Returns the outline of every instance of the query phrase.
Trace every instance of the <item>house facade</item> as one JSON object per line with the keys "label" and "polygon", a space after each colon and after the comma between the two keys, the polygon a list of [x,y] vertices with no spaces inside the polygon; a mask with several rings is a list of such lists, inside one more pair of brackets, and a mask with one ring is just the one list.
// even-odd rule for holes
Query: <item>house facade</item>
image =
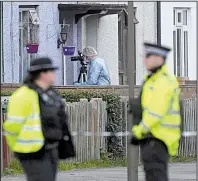
{"label": "house facade", "polygon": [[[72,85],[78,78],[80,65],[80,61],[74,62],[70,61],[71,56],[63,56],[62,46],[75,46],[75,57],[78,51],[89,45],[95,47],[100,57],[105,59],[109,68],[113,85],[123,84],[127,84],[126,71],[126,63],[127,57],[126,53],[127,43],[127,3],[113,2],[92,3],[72,2],[3,2],[3,14],[2,18],[3,24],[3,58],[1,62],[2,72],[1,79],[3,83],[18,83],[22,82],[26,74],[30,62],[33,58],[41,56],[48,56],[53,59],[56,65],[60,67],[57,73],[56,85]],[[196,3],[172,2],[134,2],[135,23],[136,69],[134,75],[136,78],[136,84],[140,85],[146,72],[143,62],[143,42],[153,42],[171,47],[173,49],[168,58],[168,65],[171,72],[181,77],[187,77],[192,80],[196,80],[196,51],[197,49],[195,40],[196,38]],[[37,53],[31,54],[27,53],[26,46],[30,43],[36,43],[39,45]],[[60,32],[67,32],[65,45],[61,44],[62,41]]]}
{"label": "house facade", "polygon": [[[58,39],[61,40],[60,33],[64,26],[64,29],[67,33],[67,40],[64,46],[76,46],[75,55],[77,55],[77,51],[88,45],[95,47],[98,52],[99,56],[105,59],[109,68],[112,81],[112,84],[117,85],[126,83],[126,50],[127,20],[127,3],[103,3],[93,4],[69,2],[60,3],[58,2],[3,2],[3,49],[2,72],[2,83],[18,83],[22,82],[24,77],[27,73],[27,69],[32,58],[42,56],[50,56],[60,68],[57,74],[57,85],[72,85],[73,82],[77,80],[80,66],[79,62],[71,62],[69,56],[63,56],[62,49],[62,43],[59,49],[57,43]],[[145,3],[141,2],[137,2],[135,5],[136,22],[140,22],[136,26],[136,38],[136,53],[137,61],[136,65],[138,70],[136,73],[137,84],[143,77],[144,67],[142,67],[142,55],[143,51],[142,42],[146,40],[149,41],[156,42],[156,24],[155,20],[156,8],[156,3],[152,2]],[[34,54],[27,54],[26,45],[30,43],[35,43],[39,44],[38,53]]]}

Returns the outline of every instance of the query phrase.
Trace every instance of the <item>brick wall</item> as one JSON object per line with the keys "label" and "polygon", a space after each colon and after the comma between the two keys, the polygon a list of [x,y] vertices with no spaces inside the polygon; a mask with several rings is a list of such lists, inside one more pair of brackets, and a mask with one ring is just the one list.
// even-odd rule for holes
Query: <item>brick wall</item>
{"label": "brick wall", "polygon": [[[84,87],[66,86],[56,86],[55,88],[59,90],[60,91],[73,91],[77,90],[88,91],[99,91],[97,92],[107,91],[114,92],[119,94],[122,96],[128,96],[128,86],[126,85],[121,85],[117,86],[98,86]],[[188,80],[188,83],[182,84],[180,86],[182,91],[181,96],[183,98],[187,98],[191,97],[196,94],[196,82],[192,82],[191,84]],[[1,84],[1,90],[2,92],[7,91],[13,91],[17,89],[20,85],[18,84]],[[135,88],[135,96],[137,96],[140,90],[140,88],[141,87],[137,86]]]}

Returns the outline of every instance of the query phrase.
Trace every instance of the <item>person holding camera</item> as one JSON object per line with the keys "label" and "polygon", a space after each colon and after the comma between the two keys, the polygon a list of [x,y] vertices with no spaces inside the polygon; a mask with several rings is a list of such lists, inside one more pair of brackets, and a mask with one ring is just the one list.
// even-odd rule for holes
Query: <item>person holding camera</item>
{"label": "person holding camera", "polygon": [[87,79],[85,82],[80,83],[78,82],[74,82],[74,85],[110,85],[111,83],[110,77],[109,75],[109,71],[104,59],[101,58],[97,56],[97,52],[93,47],[89,46],[88,46],[83,49],[83,55],[89,62],[88,64]]}

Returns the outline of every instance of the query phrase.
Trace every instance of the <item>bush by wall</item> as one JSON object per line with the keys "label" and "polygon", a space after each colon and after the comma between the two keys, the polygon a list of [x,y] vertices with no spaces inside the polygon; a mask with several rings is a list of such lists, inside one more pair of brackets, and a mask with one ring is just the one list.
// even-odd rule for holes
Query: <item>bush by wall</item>
{"label": "bush by wall", "polygon": [[[65,98],[67,102],[78,102],[81,98],[85,98],[89,100],[92,98],[102,98],[104,102],[105,100],[107,103],[107,108],[108,120],[106,128],[107,128],[107,131],[112,132],[116,132],[125,131],[123,129],[125,122],[126,121],[121,118],[122,111],[122,107],[119,95],[111,92],[106,91],[102,92],[97,92],[93,91],[89,92],[88,91],[74,90],[76,91],[71,91],[61,92],[63,98]],[[120,137],[108,137],[107,141],[108,147],[108,152],[112,154],[112,158],[117,158],[122,157],[125,155],[125,151],[126,149],[122,146]],[[11,92],[1,92],[1,96],[9,96],[13,93]]]}

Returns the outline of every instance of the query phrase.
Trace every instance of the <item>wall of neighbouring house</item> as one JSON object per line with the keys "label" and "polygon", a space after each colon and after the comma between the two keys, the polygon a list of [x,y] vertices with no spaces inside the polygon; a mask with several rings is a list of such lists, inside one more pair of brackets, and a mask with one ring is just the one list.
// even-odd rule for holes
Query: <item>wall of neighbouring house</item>
{"label": "wall of neighbouring house", "polygon": [[[196,25],[197,21],[196,14],[196,3],[194,2],[162,2],[161,5],[161,40],[163,44],[173,48],[173,8],[177,7],[182,8],[190,8],[191,15],[190,16],[191,21],[190,34],[189,32],[190,37],[189,48],[188,47],[189,53],[189,58],[188,69],[189,79],[194,80],[196,80],[196,64],[197,60],[196,55],[197,50],[196,43]],[[174,71],[173,56],[173,51],[169,54],[168,61],[168,65],[173,74]]]}

